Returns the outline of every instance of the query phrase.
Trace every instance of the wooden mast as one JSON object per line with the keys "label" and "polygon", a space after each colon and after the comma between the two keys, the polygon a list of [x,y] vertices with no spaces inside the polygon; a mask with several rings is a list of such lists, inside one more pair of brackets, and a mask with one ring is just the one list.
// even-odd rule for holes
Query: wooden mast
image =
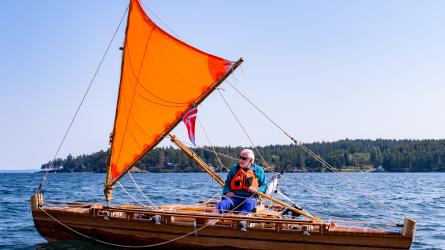
{"label": "wooden mast", "polygon": [[127,42],[128,25],[130,17],[130,13],[132,5],[131,6],[131,1],[129,1],[127,19],[127,27],[126,25],[124,44],[122,48],[119,48],[122,50],[121,71],[120,79],[119,84],[119,89],[117,98],[116,103],[115,119],[114,120],[113,130],[110,136],[109,142],[110,148],[107,158],[107,166],[106,177],[104,185],[104,192],[107,203],[109,204],[109,203],[111,199],[111,194],[113,187],[114,189],[114,183],[112,186],[110,183],[110,160],[111,160],[113,140],[115,132],[116,126],[116,121],[118,113],[118,105],[120,97],[120,95],[122,87],[122,81],[123,73],[122,75],[124,65],[125,51],[125,46]]}
{"label": "wooden mast", "polygon": [[[222,186],[224,186],[224,182],[221,178],[220,176],[219,176],[200,158],[191,150],[187,147],[181,142],[173,135],[169,134],[170,137],[172,142],[176,144],[187,156],[194,161],[206,172],[216,181]],[[302,210],[298,209],[295,208],[290,205],[283,202],[263,193],[257,191],[257,195],[270,201],[274,203],[282,206],[294,212],[314,220],[319,220],[318,218]]]}

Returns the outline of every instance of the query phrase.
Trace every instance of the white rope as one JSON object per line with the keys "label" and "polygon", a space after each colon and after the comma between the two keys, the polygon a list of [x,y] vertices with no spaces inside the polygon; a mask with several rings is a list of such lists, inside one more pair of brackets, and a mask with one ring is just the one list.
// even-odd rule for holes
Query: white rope
{"label": "white rope", "polygon": [[[215,151],[213,151],[204,147],[200,147],[200,149],[202,149],[206,151],[214,153],[218,155],[223,156],[230,159],[237,161],[239,159],[234,157]],[[181,141],[182,143],[187,145],[187,146],[191,147],[194,146],[190,143],[185,142]],[[227,170],[229,169],[227,168],[226,168]]]}
{"label": "white rope", "polygon": [[[383,215],[379,215],[366,210],[362,209],[357,206],[352,205],[345,201],[343,201],[337,198],[337,202],[338,200],[339,202],[347,205],[355,209],[357,209],[366,214],[375,216],[379,217],[383,217]],[[300,183],[295,182],[291,179],[286,177],[285,178],[295,183],[304,187],[310,191],[315,192],[322,195],[326,197],[331,197],[331,196],[316,190],[308,187]],[[395,224],[396,224],[394,221],[388,220],[384,218],[382,218],[388,222]],[[213,151],[207,150],[216,154],[216,152],[213,148]],[[230,157],[233,159],[237,160],[236,158]],[[226,156],[225,154],[224,156]]]}
{"label": "white rope", "polygon": [[[227,155],[214,151],[205,148],[201,148],[204,150],[215,153],[234,160],[237,160],[237,158],[232,157],[228,155]],[[298,185],[302,186],[306,188],[310,191],[317,192],[317,191],[306,186],[300,183],[295,183]],[[317,193],[321,194],[326,197],[330,197],[329,195],[319,192]],[[371,215],[375,215],[373,213],[369,212],[366,210],[363,211]],[[339,201],[349,206],[352,206],[348,203]],[[314,177],[318,179],[321,184],[321,179],[318,178],[318,177]],[[192,145],[189,143],[184,143],[186,144],[190,146]],[[293,203],[292,201],[288,200],[289,202]],[[343,217],[339,217],[337,218],[341,218]],[[391,223],[395,223],[393,222],[391,221]],[[284,177],[287,179],[289,178]],[[292,179],[288,179],[291,180],[292,182]],[[211,200],[210,198],[209,202]],[[226,169],[228,170],[227,167]],[[352,207],[355,208],[357,207]],[[269,200],[268,202],[270,202]],[[380,217],[379,215],[378,217]]]}
{"label": "white rope", "polygon": [[348,184],[353,187],[357,189],[358,191],[369,199],[374,201],[378,204],[379,204],[383,207],[394,212],[395,212],[400,215],[404,215],[401,210],[398,209],[392,206],[389,206],[385,204],[385,203],[381,201],[374,195],[361,188],[360,185],[350,178],[347,177],[339,171],[334,167],[325,161],[324,159],[317,155],[305,146],[302,144],[297,145],[306,152],[325,166],[335,174],[341,178]]}
{"label": "white rope", "polygon": [[128,174],[132,180],[134,184],[139,191],[142,196],[143,196],[145,200],[151,204],[156,207],[158,207],[155,203],[150,200],[142,191],[139,186],[136,182],[132,176],[130,172],[128,172]]}
{"label": "white rope", "polygon": [[289,134],[274,121],[266,114],[254,103],[228,80],[225,81],[242,97],[273,124],[280,130],[288,137],[299,147],[305,152],[321,163],[322,165],[327,167],[330,170],[342,178],[345,182],[358,190],[362,194],[368,198],[374,201],[387,209],[402,215],[404,214],[398,209],[394,207],[387,205],[381,201],[374,195],[362,189],[359,185],[349,178],[340,173],[336,168],[327,163],[324,159],[317,155]]}
{"label": "white rope", "polygon": [[[221,173],[224,167],[226,170],[230,170],[225,166],[223,165],[219,157],[218,158],[218,154],[215,149],[211,146],[212,147],[212,151],[208,150],[209,151],[213,153],[214,153],[218,160],[221,165]],[[205,204],[206,204],[213,199],[218,195],[219,195],[219,192],[217,192],[213,197],[208,200],[202,203]],[[211,144],[210,140],[202,125],[201,126],[201,127],[206,135],[209,142]],[[214,180],[215,179],[211,178],[211,182],[209,188],[210,188]],[[181,141],[181,143],[182,143],[184,144],[185,143]],[[203,147],[202,149],[204,149]]]}
{"label": "white rope", "polygon": [[216,155],[216,150],[215,150],[211,141],[203,125],[203,124],[200,119],[197,118],[198,121],[209,143],[211,148],[217,159],[219,163],[221,168],[221,173],[223,168],[224,168],[228,170],[228,169],[222,162],[218,155],[217,153]]}
{"label": "white rope", "polygon": [[141,2],[144,7],[148,10],[163,24],[177,39],[182,41],[182,38],[176,33],[175,33],[173,29],[157,15],[150,7],[141,0],[138,1]]}
{"label": "white rope", "polygon": [[[141,195],[145,198],[147,202],[151,203],[150,204],[158,209],[161,209],[161,207],[157,205],[148,198],[142,191],[139,186],[136,182],[132,176],[130,172],[128,172],[128,174],[139,191]],[[129,197],[134,201],[141,205],[146,206],[146,205],[142,203],[129,193],[119,181],[118,182],[118,183],[120,186]],[[213,197],[204,202],[201,203],[206,204],[212,200],[219,195],[218,191]]]}
{"label": "white rope", "polygon": [[[379,215],[369,211],[361,208],[352,204],[345,200],[337,198],[335,198],[337,202],[339,202],[364,213],[368,215],[370,215],[378,217],[383,217],[383,221],[384,220],[391,223],[396,224],[398,224],[397,223],[391,220],[384,218],[383,215]],[[286,179],[291,182],[297,185],[299,185],[305,188],[306,188],[306,190],[319,194],[325,197],[332,198],[333,196],[309,187],[305,185],[283,175],[282,178]]]}
{"label": "white rope", "polygon": [[201,204],[207,204],[215,199],[215,197],[220,196],[220,194],[218,191],[214,196],[209,199],[205,201],[201,202]]}
{"label": "white rope", "polygon": [[269,165],[265,160],[259,151],[256,147],[253,141],[242,124],[239,119],[236,115],[233,110],[224,97],[220,89],[218,87],[217,89],[219,94],[230,111],[239,125],[250,142],[252,146],[260,157],[263,162],[265,166],[268,170],[272,171],[272,169]]}
{"label": "white rope", "polygon": [[147,207],[147,205],[141,202],[129,193],[120,182],[121,181],[117,181],[117,182],[123,191],[135,202],[143,207]]}

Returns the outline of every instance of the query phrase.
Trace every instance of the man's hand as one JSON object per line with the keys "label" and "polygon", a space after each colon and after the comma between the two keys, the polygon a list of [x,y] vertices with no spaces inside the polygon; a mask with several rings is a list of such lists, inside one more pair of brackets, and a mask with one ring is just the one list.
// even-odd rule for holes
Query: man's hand
{"label": "man's hand", "polygon": [[257,193],[258,192],[258,188],[250,186],[248,190],[249,192],[253,193]]}
{"label": "man's hand", "polygon": [[235,196],[234,195],[234,193],[232,192],[227,192],[225,195],[230,198],[231,197]]}

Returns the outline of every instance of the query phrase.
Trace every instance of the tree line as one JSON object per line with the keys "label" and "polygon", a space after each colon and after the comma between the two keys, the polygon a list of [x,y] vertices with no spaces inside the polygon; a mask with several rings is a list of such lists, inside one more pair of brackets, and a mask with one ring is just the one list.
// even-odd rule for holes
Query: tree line
{"label": "tree line", "polygon": [[[318,142],[303,144],[334,167],[342,171],[364,171],[381,166],[387,171],[394,172],[445,172],[445,140],[392,140],[382,139],[372,140],[358,139],[352,140],[346,139],[333,142]],[[270,145],[270,146],[255,147],[256,163],[278,172],[286,166],[286,172],[321,172],[329,170],[295,145]],[[200,172],[200,168],[180,150],[172,147],[160,147],[152,150],[141,159],[135,166],[139,171],[158,172]],[[107,162],[109,151],[102,150],[91,154],[76,156],[68,155],[65,159],[60,158],[42,165],[40,169],[56,172],[106,172]],[[241,147],[228,147],[207,147],[193,149],[197,155],[217,171],[223,171],[236,163]],[[217,158],[213,150],[220,154]]]}

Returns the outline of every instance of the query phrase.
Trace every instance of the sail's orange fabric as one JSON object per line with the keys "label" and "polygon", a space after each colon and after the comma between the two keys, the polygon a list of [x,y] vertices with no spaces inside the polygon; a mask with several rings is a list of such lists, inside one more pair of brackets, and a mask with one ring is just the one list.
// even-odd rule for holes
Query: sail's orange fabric
{"label": "sail's orange fabric", "polygon": [[210,91],[212,86],[229,70],[233,63],[229,61],[206,53],[192,47],[173,37],[164,31],[148,18],[137,0],[131,0],[125,42],[121,78],[115,123],[112,140],[112,150],[109,168],[109,183],[114,183],[137,161],[148,151],[154,147],[181,119],[185,112],[192,108],[196,101],[201,99]]}

